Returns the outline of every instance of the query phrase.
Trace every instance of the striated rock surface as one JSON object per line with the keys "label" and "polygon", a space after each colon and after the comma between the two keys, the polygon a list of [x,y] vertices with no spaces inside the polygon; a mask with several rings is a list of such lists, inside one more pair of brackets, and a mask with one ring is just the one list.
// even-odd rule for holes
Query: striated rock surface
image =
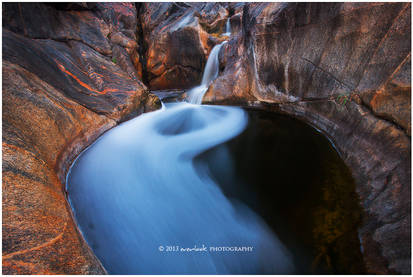
{"label": "striated rock surface", "polygon": [[225,23],[229,17],[233,34],[219,53],[221,75],[210,87],[203,102],[252,106],[267,110],[289,114],[310,123],[329,137],[351,170],[356,181],[361,204],[365,212],[359,234],[365,267],[368,273],[388,274],[395,273],[411,274],[411,119],[411,53],[411,3],[139,3],[135,5],[130,3],[5,3],[3,10],[3,274],[103,274],[104,270],[83,240],[74,223],[64,193],[65,176],[72,159],[102,133],[120,122],[157,106],[157,98],[148,93],[143,82],[154,90],[184,89],[199,85],[207,58],[213,46],[224,39]]}
{"label": "striated rock surface", "polygon": [[134,4],[111,3],[97,4],[75,4],[3,3],[3,107],[3,137],[2,228],[3,232],[2,267],[4,274],[99,274],[106,273],[79,233],[73,220],[70,207],[66,201],[64,188],[66,172],[73,158],[105,131],[130,117],[157,107],[156,99],[141,82],[136,65],[140,63],[135,34],[137,16]]}
{"label": "striated rock surface", "polygon": [[140,30],[143,39],[141,52],[144,60],[144,71],[146,75],[144,79],[152,90],[178,89],[183,89],[192,87],[199,84],[201,80],[203,71],[207,58],[213,46],[225,38],[218,36],[225,31],[226,18],[228,17],[228,11],[219,3],[143,3],[139,10]]}
{"label": "striated rock surface", "polygon": [[222,71],[219,78],[212,84],[204,98],[204,102],[248,105],[289,114],[308,122],[327,135],[333,142],[346,163],[350,167],[357,182],[357,190],[365,213],[359,233],[366,268],[369,273],[387,274],[394,273],[411,274],[411,168],[410,164],[411,150],[411,82],[410,78],[411,56],[411,3],[252,3],[244,5],[241,14],[241,29],[224,47],[220,54],[220,66]]}

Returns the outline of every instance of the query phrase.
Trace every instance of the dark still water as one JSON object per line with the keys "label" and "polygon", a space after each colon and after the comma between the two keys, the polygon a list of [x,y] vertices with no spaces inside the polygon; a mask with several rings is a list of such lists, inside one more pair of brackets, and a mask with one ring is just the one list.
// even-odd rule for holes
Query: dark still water
{"label": "dark still water", "polygon": [[328,141],[311,127],[290,118],[262,112],[246,112],[239,108],[197,105],[180,103],[169,104],[160,111],[145,114],[122,124],[106,133],[78,157],[67,176],[68,196],[80,230],[91,248],[110,274],[279,274],[322,273],[362,273],[360,248],[356,230],[360,215],[351,175]]}
{"label": "dark still water", "polygon": [[198,157],[195,164],[207,164],[211,177],[219,184],[228,198],[235,198],[245,203],[263,218],[292,254],[297,274],[364,274],[364,268],[357,228],[361,220],[361,210],[355,188],[354,181],[349,170],[326,137],[305,123],[287,116],[264,111],[248,110],[249,122],[247,128],[238,136],[229,142],[210,149]]}

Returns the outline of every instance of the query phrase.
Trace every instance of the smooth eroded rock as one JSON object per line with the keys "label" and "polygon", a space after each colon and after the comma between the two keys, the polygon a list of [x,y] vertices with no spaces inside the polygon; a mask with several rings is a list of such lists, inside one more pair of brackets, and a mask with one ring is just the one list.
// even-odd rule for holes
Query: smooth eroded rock
{"label": "smooth eroded rock", "polygon": [[[140,80],[134,65],[139,63],[134,56],[137,46],[134,32],[137,22],[135,5],[118,3],[66,5],[60,6],[36,3],[3,3],[3,98],[3,144],[2,221],[3,247],[2,252],[3,274],[104,274],[105,270],[84,241],[76,226],[66,199],[64,186],[67,170],[75,157],[105,131],[128,118],[159,107],[159,100],[149,92]],[[117,60],[113,61],[113,52]]]}
{"label": "smooth eroded rock", "polygon": [[183,89],[192,87],[198,85],[201,81],[203,70],[208,56],[213,46],[225,39],[218,36],[224,32],[226,19],[228,12],[221,4],[205,3],[143,3],[139,11],[142,31],[142,35],[144,39],[145,67],[147,81],[150,88],[154,90],[177,89]]}
{"label": "smooth eroded rock", "polygon": [[326,134],[332,141],[351,170],[357,182],[357,188],[361,204],[366,212],[359,233],[363,249],[364,262],[369,273],[389,274],[394,273],[410,274],[411,248],[410,244],[411,220],[411,169],[410,165],[411,145],[411,80],[410,75],[411,3],[250,3],[243,6],[241,17],[241,32],[233,36],[220,56],[221,75],[210,87],[204,98],[204,102],[253,106],[289,114],[308,122]]}

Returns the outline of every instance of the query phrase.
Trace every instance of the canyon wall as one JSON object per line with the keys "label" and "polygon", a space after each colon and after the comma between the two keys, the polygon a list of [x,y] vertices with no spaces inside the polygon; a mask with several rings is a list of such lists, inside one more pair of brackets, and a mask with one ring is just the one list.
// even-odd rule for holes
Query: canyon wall
{"label": "canyon wall", "polygon": [[112,3],[98,4],[67,4],[9,3],[3,5],[3,114],[3,144],[2,221],[3,247],[2,252],[3,274],[101,274],[106,272],[91,252],[79,233],[71,215],[71,209],[66,201],[64,188],[66,172],[73,158],[105,131],[126,119],[157,107],[156,99],[139,79],[139,58],[135,33],[137,21],[136,7],[132,4]]}
{"label": "canyon wall", "polygon": [[220,55],[221,75],[211,86],[204,99],[204,103],[214,103],[246,105],[288,114],[310,123],[329,137],[351,170],[357,182],[357,190],[365,213],[359,234],[366,266],[368,273],[410,273],[411,247],[411,119],[411,82],[410,77],[411,5],[407,3],[255,3],[244,5],[242,11],[232,16],[230,21],[242,19],[241,27],[224,47]]}
{"label": "canyon wall", "polygon": [[[323,132],[334,144],[356,179],[358,193],[365,213],[359,233],[365,265],[369,273],[410,273],[411,248],[411,173],[410,68],[411,4],[406,3],[142,3],[64,4],[10,3],[3,6],[3,274],[100,274],[105,272],[77,230],[65,197],[64,185],[67,169],[74,157],[106,130],[127,119],[160,106],[158,101],[148,90],[189,88],[199,84],[207,58],[213,46],[229,38],[219,53],[221,75],[210,87],[204,98],[205,103],[251,106],[300,118]],[[230,38],[221,36],[230,17],[232,33]]]}
{"label": "canyon wall", "polygon": [[198,85],[201,81],[203,70],[205,66],[207,58],[213,46],[224,39],[218,36],[225,28],[226,19],[228,16],[228,11],[219,3],[146,3],[140,6],[140,32],[142,35],[142,49],[145,74],[144,79],[152,89],[158,90],[163,89],[185,89]]}
{"label": "canyon wall", "polygon": [[68,168],[75,157],[105,131],[130,118],[160,107],[158,98],[149,92],[144,82],[153,88],[190,87],[198,83],[208,55],[214,44],[222,40],[211,35],[222,31],[228,11],[219,4],[151,3],[47,3],[4,3],[3,8],[3,126],[3,200],[3,239],[3,274],[101,274],[106,272],[84,241],[75,224],[65,196],[65,179]]}

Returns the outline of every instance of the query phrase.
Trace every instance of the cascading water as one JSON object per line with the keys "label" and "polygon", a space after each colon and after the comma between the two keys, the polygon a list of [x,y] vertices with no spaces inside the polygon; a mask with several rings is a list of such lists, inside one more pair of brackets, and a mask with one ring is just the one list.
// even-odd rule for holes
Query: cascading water
{"label": "cascading water", "polygon": [[222,34],[222,36],[229,36],[231,35],[231,31],[230,18],[228,18],[226,24],[226,29],[225,33]]}
{"label": "cascading water", "polygon": [[[218,76],[219,70],[219,60],[218,56],[220,51],[222,47],[228,41],[224,41],[219,44],[214,46],[208,58],[204,71],[202,79],[201,85],[193,88],[187,92],[188,97],[187,98],[190,103],[195,104],[201,104],[203,97],[209,86],[211,82],[215,80]],[[230,36],[231,33],[230,20],[228,17],[226,25],[226,33],[221,35]]]}
{"label": "cascading water", "polygon": [[[197,105],[184,103],[164,104],[161,110],[145,114],[122,124],[106,133],[79,156],[72,166],[67,177],[68,196],[76,219],[83,236],[108,272],[112,274],[288,274],[295,270],[288,252],[259,216],[242,203],[225,197],[219,186],[210,177],[206,166],[194,165],[194,158],[201,153],[234,137],[243,131],[247,123],[246,113],[240,108]],[[218,76],[218,54],[222,44],[214,47],[207,62],[201,86],[192,90],[189,98],[191,103],[200,104],[207,87]],[[224,155],[219,163],[230,166],[230,162]]]}
{"label": "cascading water", "polygon": [[219,69],[219,61],[218,56],[220,51],[222,47],[227,41],[225,41],[220,44],[214,46],[208,58],[203,75],[202,81],[200,85],[192,89],[187,92],[188,96],[188,101],[194,104],[198,104],[198,105],[202,103],[202,99],[210,84],[213,81],[218,77]]}

